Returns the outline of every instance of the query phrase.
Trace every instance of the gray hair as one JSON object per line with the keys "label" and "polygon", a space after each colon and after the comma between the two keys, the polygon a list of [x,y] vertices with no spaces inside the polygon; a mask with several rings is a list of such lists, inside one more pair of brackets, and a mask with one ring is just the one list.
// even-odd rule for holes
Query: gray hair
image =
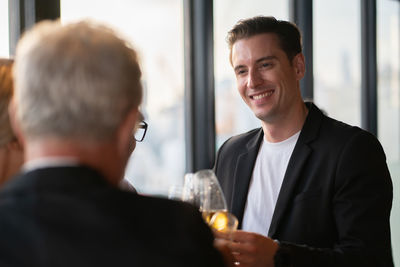
{"label": "gray hair", "polygon": [[0,146],[5,145],[16,138],[11,127],[9,119],[8,108],[9,103],[12,97],[13,91],[12,74],[12,70],[13,60],[9,59],[0,59]]}
{"label": "gray hair", "polygon": [[17,47],[14,72],[15,78],[15,92],[17,107],[17,117],[22,131],[26,138],[31,139],[53,137],[86,139],[98,141],[112,139],[118,127],[126,117],[130,110],[139,106],[142,99],[142,87],[140,81],[141,73],[136,52],[121,38],[112,30],[104,26],[88,21],[84,21],[63,25],[58,22],[45,21],[39,23],[31,30],[24,34]]}

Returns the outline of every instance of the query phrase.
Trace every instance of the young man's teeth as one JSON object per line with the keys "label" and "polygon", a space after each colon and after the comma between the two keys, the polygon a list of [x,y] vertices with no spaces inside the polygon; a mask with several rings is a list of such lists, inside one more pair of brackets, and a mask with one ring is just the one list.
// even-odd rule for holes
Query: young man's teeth
{"label": "young man's teeth", "polygon": [[262,98],[268,96],[272,95],[273,91],[271,91],[258,95],[253,96],[253,99],[257,100]]}

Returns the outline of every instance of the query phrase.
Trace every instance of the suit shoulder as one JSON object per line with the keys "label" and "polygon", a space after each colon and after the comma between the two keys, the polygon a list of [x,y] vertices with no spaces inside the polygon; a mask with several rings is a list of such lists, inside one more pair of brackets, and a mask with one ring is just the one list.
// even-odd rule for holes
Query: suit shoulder
{"label": "suit shoulder", "polygon": [[[171,255],[177,253],[185,256],[181,260],[192,263],[193,258],[197,258],[198,262],[194,265],[189,266],[222,266],[222,259],[220,254],[213,246],[214,237],[210,229],[206,224],[197,208],[189,204],[184,202],[155,197],[139,196],[140,205],[142,206],[141,215],[150,219],[155,219],[160,226],[157,230],[152,228],[152,233],[161,236],[165,237],[164,245]],[[165,233],[168,229],[168,234]]]}
{"label": "suit shoulder", "polygon": [[330,153],[344,151],[348,151],[348,148],[353,148],[358,147],[358,151],[363,150],[362,147],[378,153],[384,155],[384,152],[382,146],[376,136],[369,132],[357,126],[353,126],[337,120],[327,117],[326,116],[321,125],[319,137],[316,145],[321,145],[325,148],[329,148]]}
{"label": "suit shoulder", "polygon": [[256,142],[261,134],[263,133],[261,128],[256,128],[244,133],[237,135],[231,137],[224,142],[221,147],[220,150],[234,150],[237,152],[237,148],[242,148],[250,144],[251,144],[252,141]]}
{"label": "suit shoulder", "polygon": [[338,139],[349,140],[353,138],[365,138],[378,141],[377,140],[377,138],[371,133],[357,126],[353,126],[346,123],[326,116],[322,127],[322,131],[329,134],[332,138],[338,140]]}
{"label": "suit shoulder", "polygon": [[159,197],[144,196],[138,195],[136,201],[133,201],[132,205],[135,205],[135,210],[149,218],[155,216],[154,212],[157,212],[157,216],[166,220],[165,224],[172,224],[171,226],[172,228],[174,223],[179,221],[182,227],[191,227],[194,225],[200,225],[204,224],[200,213],[194,206],[184,202],[180,201],[176,201]]}

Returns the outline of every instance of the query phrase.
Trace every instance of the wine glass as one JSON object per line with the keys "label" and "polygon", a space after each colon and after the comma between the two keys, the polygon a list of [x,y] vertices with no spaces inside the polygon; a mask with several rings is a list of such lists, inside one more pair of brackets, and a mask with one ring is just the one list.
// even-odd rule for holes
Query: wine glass
{"label": "wine glass", "polygon": [[183,199],[183,188],[181,186],[173,185],[169,187],[168,194],[168,199],[179,201],[182,201]]}
{"label": "wine glass", "polygon": [[202,214],[203,218],[208,225],[216,230],[224,232],[236,230],[238,222],[235,216],[228,212],[226,201],[215,174],[212,170],[207,169],[205,170],[201,170],[195,173],[191,178],[191,185],[193,189],[193,194],[194,204],[196,204]]}
{"label": "wine glass", "polygon": [[182,200],[198,207],[199,206],[198,201],[196,197],[196,193],[195,188],[196,187],[193,173],[186,173],[184,177],[184,183],[182,191]]}
{"label": "wine glass", "polygon": [[172,185],[169,187],[168,194],[168,199],[182,201],[198,206],[195,202],[196,201],[195,196],[194,186],[193,173],[186,173],[184,177],[184,181],[183,186],[181,185]]}

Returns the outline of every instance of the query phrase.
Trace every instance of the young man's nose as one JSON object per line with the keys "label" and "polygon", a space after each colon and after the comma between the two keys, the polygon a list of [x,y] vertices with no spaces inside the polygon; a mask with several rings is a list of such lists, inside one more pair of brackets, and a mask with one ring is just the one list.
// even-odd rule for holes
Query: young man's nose
{"label": "young man's nose", "polygon": [[263,80],[260,73],[256,70],[255,71],[254,69],[249,71],[248,80],[248,88],[255,88],[261,84]]}

